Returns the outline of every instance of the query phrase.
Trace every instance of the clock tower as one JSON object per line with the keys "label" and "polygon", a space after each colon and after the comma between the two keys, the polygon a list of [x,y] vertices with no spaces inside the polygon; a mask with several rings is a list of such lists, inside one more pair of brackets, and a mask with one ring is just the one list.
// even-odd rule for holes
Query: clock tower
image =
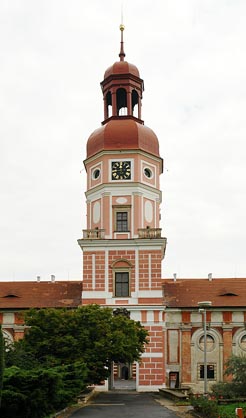
{"label": "clock tower", "polygon": [[[136,379],[136,389],[140,391],[147,390],[156,390],[165,385],[164,354],[164,336],[162,327],[163,315],[163,304],[161,270],[161,265],[165,252],[166,238],[162,237],[161,230],[159,226],[161,197],[159,178],[163,171],[163,161],[159,153],[159,142],[154,132],[144,124],[141,116],[142,96],[144,89],[144,83],[136,66],[125,61],[123,37],[124,26],[120,25],[121,39],[119,60],[106,70],[101,85],[104,104],[104,119],[100,127],[91,134],[87,142],[87,155],[84,163],[87,175],[86,203],[87,207],[87,225],[83,233],[83,238],[78,240],[83,253],[83,285],[82,304],[96,303],[102,306],[108,306],[114,308],[126,308],[132,319],[138,320],[149,330],[150,342],[140,364],[130,367],[127,376]],[[122,377],[121,373],[125,365],[115,371],[115,377]]]}

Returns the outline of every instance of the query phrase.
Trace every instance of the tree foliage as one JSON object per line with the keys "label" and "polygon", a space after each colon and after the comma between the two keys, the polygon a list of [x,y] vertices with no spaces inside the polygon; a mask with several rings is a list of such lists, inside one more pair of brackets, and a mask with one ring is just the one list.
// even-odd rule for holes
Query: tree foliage
{"label": "tree foliage", "polygon": [[73,310],[57,309],[51,309],[31,310],[27,312],[25,320],[26,324],[30,326],[23,340],[19,341],[15,344],[14,352],[9,353],[7,361],[9,365],[13,364],[20,365],[24,358],[27,368],[38,362],[43,367],[53,367],[71,364],[77,361],[83,362],[88,367],[87,383],[97,384],[108,377],[110,373],[110,365],[112,361],[119,362],[131,362],[139,360],[147,342],[147,332],[143,326],[138,322],[136,322],[123,315],[118,315],[114,316],[111,308],[102,308],[97,305],[88,305]]}
{"label": "tree foliage", "polygon": [[225,398],[231,399],[245,396],[246,378],[246,356],[240,356],[232,355],[228,360],[225,365],[226,365],[225,375],[231,376],[232,380],[231,382],[218,383],[213,385],[212,390],[213,394],[218,398],[222,397]]}
{"label": "tree foliage", "polygon": [[84,381],[85,381],[86,367],[82,364],[77,363],[67,366],[63,366],[50,369],[42,369],[26,370],[15,367],[11,367],[6,370],[4,377],[4,387],[0,415],[6,418],[18,417],[19,418],[41,418],[66,406],[74,400],[85,386]]}
{"label": "tree foliage", "polygon": [[2,405],[0,409],[0,415],[9,418],[16,416],[20,418],[41,418],[74,402],[79,394],[89,383],[94,384],[100,383],[109,376],[111,361],[131,362],[139,360],[147,342],[147,332],[141,324],[130,319],[124,312],[113,316],[113,311],[108,308],[101,308],[97,305],[90,305],[73,310],[59,309],[49,309],[31,310],[26,313],[25,323],[29,326],[23,340],[17,341],[6,352],[6,366],[4,376],[4,389],[2,393]]}
{"label": "tree foliage", "polygon": [[240,356],[232,355],[228,360],[226,363],[226,369],[225,374],[228,376],[232,375],[232,381],[235,382],[243,384],[246,388],[246,356],[242,355]]}

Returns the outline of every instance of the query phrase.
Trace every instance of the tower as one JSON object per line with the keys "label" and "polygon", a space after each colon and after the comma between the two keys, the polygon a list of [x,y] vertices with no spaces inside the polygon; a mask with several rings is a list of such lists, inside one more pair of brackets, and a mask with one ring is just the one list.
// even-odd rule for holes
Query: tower
{"label": "tower", "polygon": [[144,85],[136,66],[125,61],[123,36],[124,26],[121,25],[120,59],[106,70],[101,85],[104,103],[104,119],[101,127],[92,133],[87,142],[87,155],[84,163],[87,175],[86,203],[87,207],[87,229],[83,230],[83,238],[78,241],[83,253],[83,289],[82,304],[94,303],[115,308],[126,308],[130,313],[132,318],[139,321],[149,329],[150,342],[140,364],[136,366],[136,382],[137,390],[156,390],[164,384],[164,341],[162,328],[163,312],[161,269],[161,263],[165,253],[166,239],[162,237],[159,225],[161,197],[159,177],[163,171],[163,161],[160,156],[158,138],[152,130],[145,126],[141,116],[142,97]]}

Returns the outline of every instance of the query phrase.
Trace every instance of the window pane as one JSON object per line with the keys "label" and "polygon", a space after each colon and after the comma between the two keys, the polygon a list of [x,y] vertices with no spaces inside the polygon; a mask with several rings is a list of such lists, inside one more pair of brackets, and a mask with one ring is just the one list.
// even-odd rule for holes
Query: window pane
{"label": "window pane", "polygon": [[[215,365],[210,365],[212,364],[208,365],[207,366],[207,378],[210,379],[214,379],[215,377]],[[204,379],[204,365],[200,365],[199,370],[200,373],[199,374],[200,379]]]}
{"label": "window pane", "polygon": [[127,272],[122,272],[118,273],[115,273],[115,296],[122,296],[126,297],[129,296],[129,273]]}
{"label": "window pane", "polygon": [[116,230],[119,232],[123,232],[128,231],[128,212],[116,212]]}

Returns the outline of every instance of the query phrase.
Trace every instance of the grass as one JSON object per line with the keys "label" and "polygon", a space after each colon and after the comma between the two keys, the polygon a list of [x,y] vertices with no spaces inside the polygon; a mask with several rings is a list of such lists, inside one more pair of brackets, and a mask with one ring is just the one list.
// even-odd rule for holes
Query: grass
{"label": "grass", "polygon": [[241,409],[242,407],[245,414],[246,410],[246,403],[240,403],[239,401],[239,403],[224,405],[220,405],[219,407],[220,417],[223,418],[235,418],[235,409],[240,407]]}

